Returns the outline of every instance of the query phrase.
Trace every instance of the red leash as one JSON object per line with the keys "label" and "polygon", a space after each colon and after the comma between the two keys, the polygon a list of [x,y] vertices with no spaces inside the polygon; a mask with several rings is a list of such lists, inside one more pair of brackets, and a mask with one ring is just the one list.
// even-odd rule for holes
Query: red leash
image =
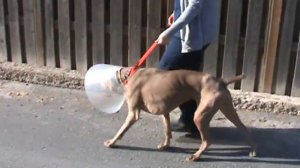
{"label": "red leash", "polygon": [[[134,76],[134,72],[135,74],[137,70],[144,64],[146,60],[154,51],[159,45],[157,42],[154,42],[150,47],[139,60],[134,67],[131,68],[129,72],[128,77],[132,76],[133,74]],[[124,82],[124,84],[127,84],[128,80],[127,82],[127,78]]]}
{"label": "red leash", "polygon": [[128,80],[127,82],[127,78],[133,75],[134,75],[134,72],[135,74],[137,70],[144,64],[146,60],[154,51],[158,46],[158,43],[156,42],[154,42],[151,46],[139,60],[134,67],[131,68],[128,74],[128,76],[123,82],[123,84],[127,84]]}
{"label": "red leash", "polygon": [[131,68],[128,76],[130,77],[131,76],[144,64],[146,60],[154,51],[158,46],[158,43],[156,42],[154,42],[151,46],[146,52],[140,59],[136,64],[135,66]]}

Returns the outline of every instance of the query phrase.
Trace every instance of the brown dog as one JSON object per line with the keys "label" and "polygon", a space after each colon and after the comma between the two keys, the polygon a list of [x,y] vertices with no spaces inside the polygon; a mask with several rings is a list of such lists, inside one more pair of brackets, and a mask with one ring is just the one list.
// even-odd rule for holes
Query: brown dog
{"label": "brown dog", "polygon": [[[231,83],[241,80],[244,76],[242,75],[236,77],[228,81],[216,78],[208,74],[194,71],[182,70],[167,71],[151,68],[147,68],[138,71],[136,74],[129,78],[128,82],[125,86],[126,91],[125,95],[128,106],[128,115],[125,122],[115,136],[111,139],[104,142],[104,146],[111,147],[115,144],[117,140],[120,140],[126,131],[139,119],[140,111],[143,110],[152,114],[159,115],[163,115],[163,121],[165,129],[165,140],[157,147],[160,149],[165,149],[169,147],[172,136],[170,125],[170,121],[169,112],[170,112],[181,104],[192,99],[200,102],[194,116],[194,122],[200,133],[202,142],[198,151],[186,159],[192,161],[199,160],[204,151],[208,148],[211,143],[209,137],[209,124],[212,118],[219,109],[235,126],[244,132],[251,147],[250,156],[256,156],[256,146],[251,137],[247,129],[239,118],[232,104],[232,98],[230,93],[226,86]],[[122,76],[123,72],[119,74]]]}

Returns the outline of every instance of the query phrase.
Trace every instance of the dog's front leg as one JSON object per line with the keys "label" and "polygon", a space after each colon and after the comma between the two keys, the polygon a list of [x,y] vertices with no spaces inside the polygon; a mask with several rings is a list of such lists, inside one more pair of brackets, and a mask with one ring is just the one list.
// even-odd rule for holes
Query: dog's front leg
{"label": "dog's front leg", "polygon": [[170,145],[170,139],[172,138],[172,134],[170,124],[170,120],[169,113],[167,113],[163,115],[163,121],[165,132],[165,137],[164,141],[160,144],[158,145],[158,149],[164,150],[165,149],[169,147]]}
{"label": "dog's front leg", "polygon": [[107,147],[111,147],[115,144],[117,140],[121,139],[125,133],[135,122],[136,121],[138,120],[137,113],[139,112],[131,111],[133,110],[129,111],[126,119],[124,123],[117,133],[114,137],[113,139],[110,139],[104,142],[104,145]]}

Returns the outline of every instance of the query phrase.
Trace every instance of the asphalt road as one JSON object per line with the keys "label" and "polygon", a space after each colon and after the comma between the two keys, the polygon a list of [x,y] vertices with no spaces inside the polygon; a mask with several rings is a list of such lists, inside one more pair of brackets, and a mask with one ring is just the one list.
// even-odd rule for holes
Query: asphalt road
{"label": "asphalt road", "polygon": [[249,148],[244,142],[243,135],[237,130],[221,115],[216,116],[212,122],[211,132],[214,143],[199,162],[192,163],[186,162],[185,158],[193,153],[199,145],[200,140],[186,141],[183,133],[173,133],[172,146],[168,151],[160,151],[155,148],[163,138],[163,127],[159,117],[146,114],[142,114],[142,119],[135,124],[118,144],[118,148],[110,149],[103,147],[103,142],[114,135],[123,122],[126,116],[126,105],[118,114],[107,114],[101,113],[91,107],[83,90],[73,90],[13,82],[0,80],[0,168],[121,168],[132,167],[136,168],[181,167],[204,167],[208,168],[217,167],[235,167],[239,168],[250,167],[277,168],[286,167],[300,167],[300,118],[296,117],[255,112],[238,112],[244,123],[250,127],[258,146],[258,158],[247,157]]}

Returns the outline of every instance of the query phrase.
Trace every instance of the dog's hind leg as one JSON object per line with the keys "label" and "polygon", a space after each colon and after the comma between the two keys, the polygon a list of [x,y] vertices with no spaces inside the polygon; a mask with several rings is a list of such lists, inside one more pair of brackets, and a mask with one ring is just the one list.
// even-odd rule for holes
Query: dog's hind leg
{"label": "dog's hind leg", "polygon": [[111,147],[115,144],[117,140],[120,140],[128,129],[138,120],[140,111],[137,108],[136,110],[130,109],[130,111],[128,111],[128,114],[126,119],[124,123],[121,127],[117,133],[114,137],[113,139],[110,139],[104,142],[104,145],[107,147]]}
{"label": "dog's hind leg", "polygon": [[227,118],[239,129],[245,134],[248,142],[251,147],[251,149],[249,155],[249,156],[254,157],[256,156],[256,145],[254,142],[250,133],[246,127],[241,121],[236,111],[233,106],[232,101],[232,99],[230,95],[226,95],[220,108],[221,111],[225,116]]}
{"label": "dog's hind leg", "polygon": [[217,104],[217,97],[213,95],[210,95],[206,96],[202,96],[200,103],[196,112],[195,113],[194,118],[194,122],[197,127],[199,131],[201,136],[202,142],[197,152],[196,152],[191,156],[186,159],[189,161],[195,161],[199,160],[204,151],[210,146],[211,142],[210,143],[209,130],[209,124],[212,118],[216,113],[218,109]]}
{"label": "dog's hind leg", "polygon": [[158,149],[164,150],[165,149],[169,147],[170,145],[170,139],[172,138],[172,134],[170,124],[170,118],[169,113],[165,113],[167,114],[164,114],[162,119],[163,119],[164,128],[165,130],[164,129],[165,133],[165,137],[164,141],[160,144],[158,145]]}

